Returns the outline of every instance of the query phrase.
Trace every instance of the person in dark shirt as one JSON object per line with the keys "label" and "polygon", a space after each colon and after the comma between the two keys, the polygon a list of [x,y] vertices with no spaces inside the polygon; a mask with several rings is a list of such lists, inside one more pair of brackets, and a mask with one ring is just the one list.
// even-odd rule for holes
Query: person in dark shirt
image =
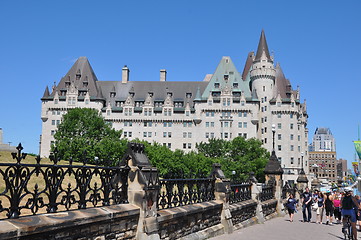
{"label": "person in dark shirt", "polygon": [[287,207],[290,218],[290,222],[293,222],[293,218],[296,207],[297,201],[294,197],[292,193],[290,193],[289,198],[287,200],[286,207]]}
{"label": "person in dark shirt", "polygon": [[343,224],[342,232],[346,231],[345,230],[346,218],[345,216],[349,216],[351,221],[352,230],[353,236],[354,234],[354,239],[357,239],[357,232],[356,227],[357,215],[356,213],[358,209],[360,209],[359,203],[358,203],[356,199],[353,195],[353,191],[350,189],[345,189],[345,195],[342,197],[341,202],[341,211],[343,218],[342,220]]}
{"label": "person in dark shirt", "polygon": [[[311,211],[312,200],[312,196],[310,192],[308,187],[306,187],[305,192],[301,195],[302,205],[303,218],[304,222],[310,222],[312,216]],[[307,216],[306,213],[306,209],[307,211]]]}

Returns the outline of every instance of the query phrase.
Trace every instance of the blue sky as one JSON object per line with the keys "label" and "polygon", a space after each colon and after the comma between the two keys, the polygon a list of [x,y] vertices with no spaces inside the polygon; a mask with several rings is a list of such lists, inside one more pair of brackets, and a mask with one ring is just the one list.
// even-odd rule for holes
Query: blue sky
{"label": "blue sky", "polygon": [[289,78],[294,89],[299,85],[301,90],[301,99],[306,99],[308,105],[310,138],[318,126],[329,127],[336,138],[338,158],[354,159],[354,149],[352,141],[357,139],[358,135],[357,131],[361,118],[358,107],[361,77],[360,72],[361,38],[361,1],[351,0],[345,2],[333,1],[190,1],[112,1],[5,1],[0,1],[0,77],[1,81],[0,108],[0,126],[4,131],[4,142],[22,142],[27,152],[38,153],[39,136],[41,132],[41,98],[46,87],[60,80],[79,56],[87,56],[99,80],[121,80],[121,68],[126,64],[131,69],[130,81],[159,80],[159,69],[167,69],[167,81],[201,81],[207,73],[213,73],[222,56],[230,56],[241,73],[248,53],[256,50],[261,30],[265,30],[270,51],[274,51],[275,61],[280,63],[287,78]]}

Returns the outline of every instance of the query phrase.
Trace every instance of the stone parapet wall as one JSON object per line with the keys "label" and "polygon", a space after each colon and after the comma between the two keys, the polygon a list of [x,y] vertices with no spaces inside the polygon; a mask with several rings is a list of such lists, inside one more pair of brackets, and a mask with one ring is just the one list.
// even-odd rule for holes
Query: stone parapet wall
{"label": "stone parapet wall", "polygon": [[248,201],[238,202],[240,203],[231,204],[229,207],[232,217],[232,221],[234,225],[238,224],[252,218],[256,216],[256,214],[257,202],[254,200],[246,200]]}
{"label": "stone parapet wall", "polygon": [[199,232],[203,232],[201,235],[208,237],[225,233],[220,224],[221,222],[221,213],[223,205],[221,201],[213,201],[179,207],[162,210],[158,211],[159,234],[161,239],[177,239],[184,238],[189,235]]}
{"label": "stone parapet wall", "polygon": [[139,208],[130,204],[123,204],[104,207],[93,208],[81,210],[77,210],[57,213],[31,216],[24,217],[17,219],[12,219],[0,221],[0,239],[28,239],[37,240],[52,239],[56,240],[65,239],[99,240],[106,239],[135,239],[139,217]]}

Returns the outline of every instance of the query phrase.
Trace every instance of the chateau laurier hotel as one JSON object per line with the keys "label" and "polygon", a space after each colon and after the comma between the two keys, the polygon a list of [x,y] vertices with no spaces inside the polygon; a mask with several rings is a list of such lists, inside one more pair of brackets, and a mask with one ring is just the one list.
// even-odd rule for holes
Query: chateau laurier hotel
{"label": "chateau laurier hotel", "polygon": [[269,52],[264,32],[262,31],[256,54],[252,51],[248,55],[242,73],[237,70],[230,57],[223,57],[212,75],[207,73],[203,81],[180,81],[172,82],[166,80],[166,70],[160,70],[160,81],[131,81],[129,77],[130,70],[126,65],[122,70],[122,81],[99,81],[92,69],[86,57],[80,57],[58,84],[54,85],[51,92],[46,88],[42,101],[42,119],[41,156],[48,156],[57,126],[68,109],[79,107],[95,108],[100,111],[106,120],[110,122],[115,129],[122,129],[125,137],[131,140],[137,138],[146,140],[150,142],[156,141],[172,149],[194,150],[197,143],[213,138],[220,138],[228,140],[241,136],[248,138],[256,138],[262,141],[265,148],[272,152],[272,125],[275,129],[275,151],[285,172],[284,180],[296,180],[303,163],[307,175],[308,173],[307,163],[308,157],[308,136],[306,103],[301,103],[299,89],[293,90],[289,81],[285,77],[279,64],[275,64],[273,57]]}

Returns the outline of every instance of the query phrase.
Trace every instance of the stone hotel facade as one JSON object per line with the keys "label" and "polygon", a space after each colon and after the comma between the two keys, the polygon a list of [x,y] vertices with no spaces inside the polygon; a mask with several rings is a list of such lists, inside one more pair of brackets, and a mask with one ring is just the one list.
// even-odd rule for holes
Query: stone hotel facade
{"label": "stone hotel facade", "polygon": [[130,81],[129,76],[130,71],[126,65],[122,70],[122,81],[99,81],[96,76],[86,57],[80,57],[58,84],[54,84],[51,93],[47,86],[42,99],[42,113],[41,156],[48,156],[57,126],[68,109],[79,107],[93,108],[99,110],[107,121],[111,122],[114,129],[122,129],[125,137],[131,140],[137,138],[146,140],[151,142],[156,141],[172,149],[194,150],[197,143],[213,138],[220,138],[228,140],[241,136],[247,138],[256,138],[262,141],[264,147],[270,151],[272,150],[272,126],[275,127],[275,151],[285,171],[284,180],[296,181],[302,164],[308,174],[308,138],[306,102],[301,102],[299,89],[294,90],[279,65],[274,63],[274,59],[269,52],[264,31],[262,31],[257,51],[249,53],[242,73],[237,70],[230,57],[223,57],[213,74],[207,74],[203,81],[180,81],[172,82],[166,80],[166,70],[160,70],[160,81]]}

